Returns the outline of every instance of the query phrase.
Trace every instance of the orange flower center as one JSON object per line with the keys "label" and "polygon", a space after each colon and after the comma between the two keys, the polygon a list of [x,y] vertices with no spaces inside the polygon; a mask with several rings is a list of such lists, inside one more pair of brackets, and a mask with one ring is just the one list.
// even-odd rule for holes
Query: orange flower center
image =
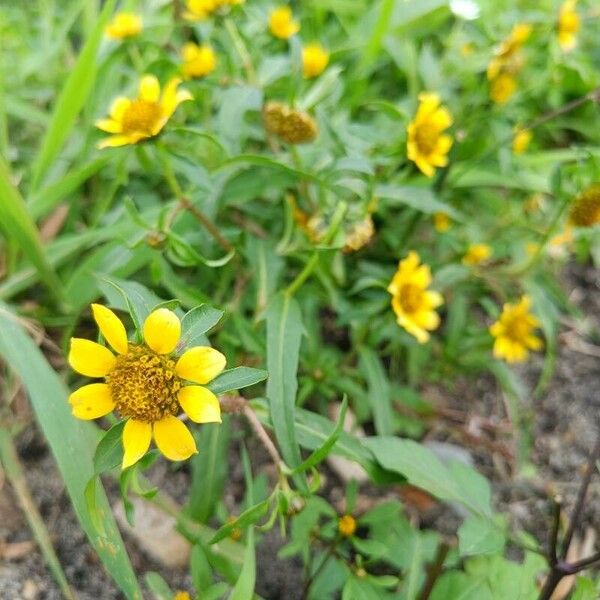
{"label": "orange flower center", "polygon": [[415,132],[415,141],[420,153],[424,155],[430,155],[436,148],[439,136],[439,130],[432,124],[426,122],[418,125]]}
{"label": "orange flower center", "polygon": [[515,316],[507,321],[505,324],[506,337],[510,338],[513,342],[523,343],[526,338],[531,334],[531,327],[527,319],[522,316]]}
{"label": "orange flower center", "polygon": [[162,113],[161,106],[156,102],[154,102],[139,99],[133,100],[123,115],[122,122],[123,133],[130,133],[141,132],[149,135],[153,135],[153,130],[160,118]]}
{"label": "orange flower center", "polygon": [[181,387],[181,381],[175,372],[175,361],[167,356],[158,355],[144,345],[131,345],[127,354],[117,356],[115,367],[105,378],[118,411],[123,418],[131,418],[148,423],[159,421],[168,415],[177,415],[179,411],[179,406],[177,394]]}
{"label": "orange flower center", "polygon": [[410,283],[406,283],[401,286],[398,297],[400,303],[403,309],[407,313],[413,313],[419,310],[423,303],[423,297],[424,291],[420,287]]}

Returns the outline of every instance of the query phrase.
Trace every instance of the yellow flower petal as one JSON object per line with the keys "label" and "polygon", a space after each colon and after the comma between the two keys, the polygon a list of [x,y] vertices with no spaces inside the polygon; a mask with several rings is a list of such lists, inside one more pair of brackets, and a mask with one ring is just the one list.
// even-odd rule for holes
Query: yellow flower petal
{"label": "yellow flower petal", "polygon": [[175,368],[177,375],[181,378],[201,384],[205,384],[209,382],[217,376],[224,369],[226,362],[225,356],[218,351],[210,347],[197,346],[189,349],[179,358]]}
{"label": "yellow flower petal", "polygon": [[131,135],[114,135],[105,139],[98,143],[97,148],[101,149],[109,147],[118,147],[130,144],[134,144],[138,140],[134,140]]}
{"label": "yellow flower petal", "polygon": [[139,90],[139,95],[140,99],[149,102],[158,102],[160,95],[160,85],[158,79],[152,75],[145,75],[140,79]]}
{"label": "yellow flower petal", "polygon": [[126,354],[128,351],[128,342],[126,330],[122,322],[113,311],[102,305],[96,304],[91,305],[94,318],[103,336],[116,352],[120,354]]}
{"label": "yellow flower petal", "polygon": [[150,423],[129,419],[126,423],[123,432],[123,441],[124,453],[122,467],[124,469],[134,464],[144,456],[149,448],[152,436],[152,427]]}
{"label": "yellow flower petal", "polygon": [[165,457],[171,460],[176,461],[185,460],[198,451],[193,437],[185,424],[174,416],[168,415],[167,417],[155,423],[153,427],[154,437],[156,444]]}
{"label": "yellow flower petal", "polygon": [[68,358],[69,363],[74,370],[83,375],[90,377],[103,377],[111,371],[115,364],[115,357],[109,349],[99,344],[89,340],[78,338],[71,338],[70,350]]}
{"label": "yellow flower petal", "polygon": [[112,399],[109,386],[103,383],[95,383],[81,387],[70,395],[69,402],[71,405],[73,415],[79,419],[88,420],[99,418],[109,413],[113,410],[115,405]]}
{"label": "yellow flower petal", "polygon": [[121,96],[123,97],[117,97],[112,103],[109,112],[110,117],[114,120],[120,122],[125,112],[131,104],[131,100],[129,98]]}
{"label": "yellow flower petal", "polygon": [[181,324],[179,319],[173,311],[165,308],[159,308],[151,313],[146,319],[143,326],[143,331],[144,339],[147,345],[158,354],[168,354],[173,352],[179,341],[181,332]]}
{"label": "yellow flower petal", "polygon": [[206,388],[199,386],[185,386],[178,392],[178,399],[181,406],[184,411],[191,420],[197,423],[202,423],[221,422],[221,412],[219,402],[215,394]]}
{"label": "yellow flower petal", "polygon": [[100,119],[95,122],[95,127],[105,132],[110,133],[122,133],[122,127],[121,123],[111,118],[107,118],[105,119]]}

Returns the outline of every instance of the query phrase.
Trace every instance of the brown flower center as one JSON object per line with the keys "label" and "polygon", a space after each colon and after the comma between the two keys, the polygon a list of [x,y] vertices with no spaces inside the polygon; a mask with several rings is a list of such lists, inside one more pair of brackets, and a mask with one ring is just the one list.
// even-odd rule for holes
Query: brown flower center
{"label": "brown flower center", "polygon": [[149,135],[153,135],[153,130],[160,118],[162,113],[161,106],[156,102],[151,102],[144,100],[139,99],[133,100],[123,115],[122,122],[123,133],[132,133],[137,132],[144,133]]}
{"label": "brown flower center", "polygon": [[144,345],[130,345],[127,354],[117,356],[115,368],[106,376],[106,382],[109,386],[112,398],[119,413],[125,418],[131,417],[136,420],[151,423],[158,421],[169,415],[176,415],[179,411],[179,406],[177,394],[181,387],[181,381],[175,372],[175,361],[167,356],[157,355]]}
{"label": "brown flower center", "polygon": [[424,292],[423,289],[413,284],[408,283],[402,285],[399,292],[399,301],[404,311],[408,313],[413,313],[419,310],[423,304],[423,296]]}

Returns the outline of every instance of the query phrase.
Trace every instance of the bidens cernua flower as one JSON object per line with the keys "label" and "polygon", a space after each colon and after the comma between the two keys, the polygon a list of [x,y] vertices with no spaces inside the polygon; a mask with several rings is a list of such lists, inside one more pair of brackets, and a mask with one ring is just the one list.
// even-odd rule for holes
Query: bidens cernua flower
{"label": "bidens cernua flower", "polygon": [[105,32],[110,39],[121,40],[137,36],[142,30],[142,18],[134,13],[121,12],[116,14],[109,24],[107,26]]}
{"label": "bidens cernua flower", "polygon": [[204,45],[200,46],[192,42],[188,42],[183,46],[182,53],[182,70],[186,78],[197,78],[204,77],[214,71],[216,67],[216,56],[212,47],[208,45]]}
{"label": "bidens cernua flower", "polygon": [[432,279],[429,265],[420,264],[420,256],[413,250],[404,260],[400,261],[397,271],[387,289],[392,296],[392,307],[396,315],[398,324],[417,339],[421,343],[427,342],[429,338],[429,331],[435,330],[440,325],[440,319],[435,309],[444,303],[440,293],[428,289]]}
{"label": "bidens cernua flower", "polygon": [[570,209],[569,216],[569,221],[573,226],[580,227],[592,227],[600,223],[600,183],[595,183],[583,191],[574,201]]}
{"label": "bidens cernua flower", "polygon": [[204,20],[216,13],[234,5],[242,4],[245,0],[187,0],[186,5],[186,10],[183,14],[184,18],[190,21],[199,21]]}
{"label": "bidens cernua flower", "polygon": [[524,153],[529,145],[533,137],[531,130],[526,128],[517,127],[514,134],[512,142],[512,149],[515,154],[519,155]]}
{"label": "bidens cernua flower", "polygon": [[271,101],[266,103],[263,109],[263,121],[268,132],[276,135],[285,142],[292,144],[299,144],[308,143],[314,140],[318,133],[318,128],[314,119],[307,113],[275,101]]}
{"label": "bidens cernua flower", "polygon": [[451,136],[442,133],[452,125],[452,118],[448,110],[440,104],[440,99],[437,94],[429,93],[420,93],[419,98],[419,106],[415,118],[408,125],[407,155],[427,177],[432,177],[435,172],[435,167],[445,167],[448,162],[447,155],[453,143]]}
{"label": "bidens cernua flower", "polygon": [[177,89],[182,80],[174,78],[169,81],[161,94],[160,83],[154,75],[145,75],[141,79],[137,98],[131,99],[124,97],[117,97],[111,105],[109,118],[101,119],[95,123],[96,127],[112,135],[99,143],[98,148],[112,147],[138,143],[142,140],[156,136],[162,129],[174,112],[179,104],[193,98],[188,91]]}
{"label": "bidens cernua flower", "polygon": [[346,537],[351,537],[355,532],[357,528],[357,523],[353,516],[348,514],[345,514],[338,519],[338,530],[341,536]]}
{"label": "bidens cernua flower", "polygon": [[530,350],[535,351],[542,347],[542,340],[535,335],[535,329],[540,326],[538,319],[530,313],[531,299],[525,294],[517,304],[504,303],[502,315],[490,328],[490,333],[495,339],[493,350],[494,356],[505,360],[510,363],[515,362],[522,362],[526,360]]}
{"label": "bidens cernua flower", "polygon": [[470,245],[462,259],[462,263],[469,266],[476,266],[486,261],[492,255],[492,250],[489,245],[482,243],[476,243]]}
{"label": "bidens cernua flower", "polygon": [[269,29],[274,36],[280,39],[288,39],[300,31],[300,24],[294,20],[292,10],[287,6],[283,6],[275,9],[269,14]]}
{"label": "bidens cernua flower", "polygon": [[81,338],[72,338],[68,361],[74,370],[87,377],[104,378],[105,383],[94,383],[83,386],[71,394],[69,400],[75,417],[86,420],[96,419],[116,410],[126,421],[123,432],[124,459],[121,467],[126,468],[134,464],[145,455],[153,438],[161,453],[172,461],[185,460],[197,451],[194,439],[185,424],[177,418],[181,410],[195,423],[221,422],[219,401],[213,393],[203,386],[219,375],[225,366],[226,358],[212,347],[199,346],[188,349],[180,356],[173,355],[181,335],[181,324],[176,314],[165,308],[156,309],[146,319],[143,326],[144,343],[139,344],[129,343],[124,325],[114,312],[102,305],[92,304],[94,318],[104,338],[117,354],[101,344]]}
{"label": "bidens cernua flower", "polygon": [[576,9],[577,0],[566,0],[560,7],[558,20],[558,40],[562,50],[568,52],[574,49],[577,44],[577,34],[581,25],[581,21]]}
{"label": "bidens cernua flower", "polygon": [[305,46],[302,50],[303,72],[304,78],[314,78],[321,74],[327,66],[329,62],[329,54],[319,43],[315,43]]}

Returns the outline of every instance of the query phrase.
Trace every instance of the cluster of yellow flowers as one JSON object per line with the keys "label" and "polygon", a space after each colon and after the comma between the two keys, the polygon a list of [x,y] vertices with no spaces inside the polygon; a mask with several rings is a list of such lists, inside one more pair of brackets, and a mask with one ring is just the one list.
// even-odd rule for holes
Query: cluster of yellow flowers
{"label": "cluster of yellow flowers", "polygon": [[494,56],[488,65],[487,72],[487,77],[490,82],[490,97],[496,104],[504,104],[512,97],[517,88],[517,76],[523,65],[521,48],[531,35],[532,27],[528,24],[521,23],[514,26],[509,37],[502,42],[497,49]]}
{"label": "cluster of yellow flowers", "polygon": [[563,51],[569,52],[575,48],[577,44],[577,34],[581,25],[581,21],[576,9],[577,0],[566,0],[562,5],[559,11],[558,24],[558,41]]}

